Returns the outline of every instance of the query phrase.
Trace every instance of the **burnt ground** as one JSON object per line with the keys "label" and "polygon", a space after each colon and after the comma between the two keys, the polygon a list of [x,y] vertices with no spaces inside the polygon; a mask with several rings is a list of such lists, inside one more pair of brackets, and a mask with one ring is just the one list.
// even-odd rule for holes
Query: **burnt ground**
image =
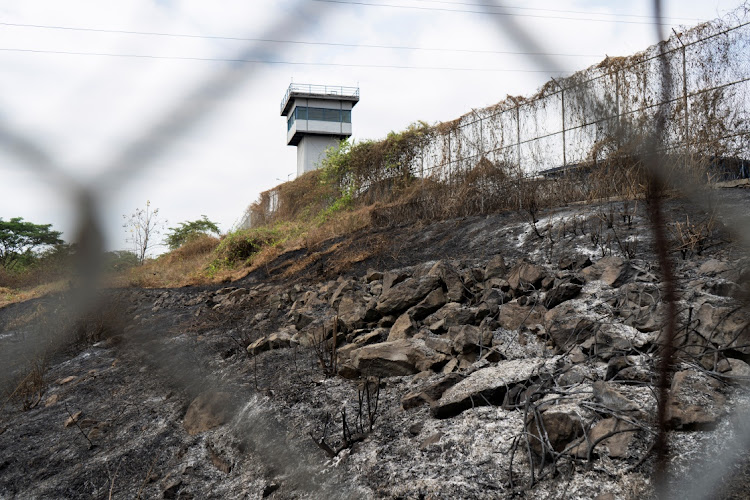
{"label": "burnt ground", "polygon": [[[127,289],[102,292],[97,306],[82,316],[72,313],[70,296],[54,296],[0,308],[0,358],[3,368],[3,403],[0,412],[0,498],[367,498],[447,498],[564,497],[593,498],[610,491],[615,499],[653,495],[648,482],[653,466],[644,443],[625,463],[582,464],[549,476],[528,491],[518,487],[529,475],[518,468],[514,485],[506,466],[514,429],[523,415],[487,405],[446,420],[432,419],[427,406],[404,412],[400,404],[401,397],[431,376],[385,378],[380,382],[378,419],[368,437],[331,459],[312,439],[324,436],[333,447],[342,442],[339,417],[343,407],[352,418],[358,414],[359,382],[324,375],[315,349],[299,347],[272,350],[251,358],[246,351],[247,344],[288,324],[289,305],[283,299],[340,277],[360,278],[369,270],[387,271],[444,259],[461,261],[464,266],[481,266],[498,253],[510,264],[522,258],[554,268],[563,256],[587,254],[594,260],[610,254],[636,259],[658,275],[645,201],[570,207],[539,213],[535,231],[527,213],[507,213],[373,229],[323,243],[316,249],[289,252],[230,286],[258,289],[258,293],[238,307],[211,309],[204,298],[222,287],[194,287],[166,290]],[[722,221],[690,203],[670,199],[664,209],[671,224],[672,256],[680,279],[697,279],[697,267],[711,258],[734,263],[746,255]],[[182,424],[190,402],[207,391],[228,393],[230,412],[222,425],[191,436]],[[685,455],[675,461],[675,470],[681,470],[717,445],[717,435],[696,432],[674,435],[675,448]],[[747,468],[734,470],[734,498],[745,498],[748,474]],[[748,206],[748,190],[731,190],[720,195],[731,206]],[[689,229],[706,235],[697,244],[679,232]],[[738,394],[729,406],[748,403]],[[40,363],[39,377],[29,377]],[[721,436],[733,436],[728,427]]]}

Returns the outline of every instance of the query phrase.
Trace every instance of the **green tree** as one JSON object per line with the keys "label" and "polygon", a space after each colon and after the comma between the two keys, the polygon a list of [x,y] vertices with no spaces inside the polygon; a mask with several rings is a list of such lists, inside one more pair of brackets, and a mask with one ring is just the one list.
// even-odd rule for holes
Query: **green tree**
{"label": "green tree", "polygon": [[120,272],[138,266],[140,263],[136,254],[131,251],[124,250],[126,251],[113,251],[104,253],[106,269],[113,272]]}
{"label": "green tree", "polygon": [[39,225],[25,221],[20,216],[6,221],[0,218],[0,266],[12,270],[17,264],[29,261],[36,249],[46,246],[60,245],[64,243],[60,238],[61,232],[51,230],[51,224],[43,224]]}
{"label": "green tree", "polygon": [[175,228],[170,228],[165,241],[171,250],[177,249],[188,241],[196,237],[212,233],[219,235],[220,231],[216,223],[209,220],[206,215],[202,215],[200,219],[192,221],[182,222]]}
{"label": "green tree", "polygon": [[339,142],[338,147],[330,147],[326,150],[326,154],[320,163],[321,171],[321,181],[328,184],[340,184],[345,177],[350,172],[350,168],[352,145],[347,138]]}

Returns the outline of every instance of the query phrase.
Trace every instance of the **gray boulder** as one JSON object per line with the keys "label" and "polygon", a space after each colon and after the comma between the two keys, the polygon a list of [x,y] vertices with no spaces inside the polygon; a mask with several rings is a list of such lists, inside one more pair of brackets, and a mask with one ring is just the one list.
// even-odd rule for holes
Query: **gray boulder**
{"label": "gray boulder", "polygon": [[546,370],[556,358],[530,358],[499,362],[496,366],[484,368],[476,371],[443,393],[442,397],[434,404],[431,410],[433,415],[437,418],[449,418],[455,416],[468,409],[478,406],[503,404],[506,394],[514,385],[525,382]]}
{"label": "gray boulder", "polygon": [[599,327],[598,323],[593,319],[583,314],[579,310],[579,305],[574,303],[576,301],[567,301],[548,311],[545,316],[545,320],[547,331],[555,345],[562,350],[566,350],[574,344],[580,344],[595,334]]}
{"label": "gray boulder", "polygon": [[695,370],[685,370],[676,373],[673,378],[667,411],[668,422],[673,428],[681,430],[699,430],[711,428],[720,417],[726,413],[726,398],[721,392],[721,383],[705,374]]}
{"label": "gray boulder", "polygon": [[520,260],[511,270],[508,279],[508,283],[513,290],[524,292],[531,290],[537,290],[540,288],[542,281],[547,275],[545,269],[526,260]]}
{"label": "gray boulder", "polygon": [[385,315],[399,313],[417,304],[431,292],[440,286],[440,279],[436,276],[432,276],[428,275],[421,278],[409,278],[389,288],[382,293],[376,305],[376,309],[380,314]]}
{"label": "gray boulder", "polygon": [[540,304],[534,305],[520,305],[517,300],[503,304],[499,309],[498,323],[501,327],[510,330],[515,330],[523,326],[530,327],[530,326],[544,323],[545,314],[547,313],[547,309]]}
{"label": "gray boulder", "polygon": [[486,281],[490,280],[494,278],[504,278],[507,272],[507,268],[504,260],[501,255],[494,255],[489,261],[485,267],[484,272],[484,280]]}
{"label": "gray boulder", "polygon": [[464,283],[458,271],[453,266],[442,260],[440,260],[434,264],[427,274],[430,276],[438,276],[446,288],[446,301],[455,302],[461,302],[465,292]]}
{"label": "gray boulder", "polygon": [[465,325],[461,326],[456,326],[448,328],[448,335],[453,342],[454,350],[460,354],[480,351],[480,346],[486,349],[492,345],[493,336],[491,332],[472,325]]}
{"label": "gray boulder", "polygon": [[412,338],[386,342],[364,346],[351,352],[351,364],[359,372],[365,375],[385,377],[410,375],[422,371],[432,369],[448,360],[447,356],[427,347],[422,340]]}
{"label": "gray boulder", "polygon": [[699,309],[695,317],[698,321],[697,331],[708,341],[717,344],[721,348],[728,348],[735,349],[743,354],[750,354],[750,315],[745,308],[715,306],[705,302]]}
{"label": "gray boulder", "polygon": [[582,273],[587,282],[599,280],[614,288],[619,287],[624,284],[634,275],[634,271],[629,262],[619,257],[613,256],[609,256],[601,259],[592,265],[584,269]]}

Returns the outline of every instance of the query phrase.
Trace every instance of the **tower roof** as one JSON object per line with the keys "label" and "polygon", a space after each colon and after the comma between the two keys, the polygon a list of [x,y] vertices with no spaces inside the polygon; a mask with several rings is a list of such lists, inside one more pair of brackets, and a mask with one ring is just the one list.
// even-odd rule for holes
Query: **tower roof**
{"label": "tower roof", "polygon": [[294,99],[300,97],[305,98],[328,99],[340,101],[351,101],[353,107],[359,100],[359,87],[353,87],[317,85],[292,83],[287,90],[285,95],[281,102],[281,115],[285,116],[289,111],[290,106]]}

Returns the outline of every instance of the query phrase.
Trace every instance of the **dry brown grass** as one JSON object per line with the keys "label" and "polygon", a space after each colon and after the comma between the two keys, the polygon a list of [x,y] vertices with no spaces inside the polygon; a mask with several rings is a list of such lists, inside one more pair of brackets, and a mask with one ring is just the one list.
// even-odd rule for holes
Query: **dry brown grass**
{"label": "dry brown grass", "polygon": [[210,283],[223,278],[206,274],[206,268],[214,259],[214,250],[218,247],[220,239],[205,235],[190,240],[180,248],[156,258],[148,261],[141,266],[134,267],[123,273],[111,277],[110,284],[116,286],[133,286],[149,288],[176,287]]}
{"label": "dry brown grass", "polygon": [[8,330],[12,330],[24,327],[36,321],[39,321],[46,312],[44,308],[41,304],[37,304],[36,306],[22,314],[13,317],[5,326]]}
{"label": "dry brown grass", "polygon": [[[252,215],[254,226],[267,225],[280,220],[291,220],[301,216],[308,216],[316,214],[327,207],[338,194],[338,190],[332,185],[321,182],[321,170],[316,170],[302,175],[293,180],[279,185],[261,194],[259,200],[251,205],[248,209]],[[269,204],[273,191],[277,197],[277,210],[273,214],[268,212]]]}
{"label": "dry brown grass", "polygon": [[309,248],[315,247],[325,240],[341,236],[347,235],[370,226],[373,206],[365,206],[349,211],[344,211],[335,213],[331,215],[323,222],[319,224],[312,224],[301,239],[297,242],[302,246]]}
{"label": "dry brown grass", "polygon": [[14,303],[22,302],[36,298],[42,297],[48,294],[63,291],[69,288],[69,283],[67,279],[61,279],[53,282],[40,284],[29,288],[16,289],[7,287],[0,287],[0,308],[8,305]]}
{"label": "dry brown grass", "polygon": [[19,290],[27,290],[53,282],[63,280],[70,277],[71,273],[71,268],[69,263],[56,263],[41,262],[20,272],[8,271],[0,266],[0,287]]}
{"label": "dry brown grass", "polygon": [[35,407],[40,403],[48,385],[46,375],[48,365],[47,361],[42,355],[28,362],[28,370],[26,374],[18,383],[13,390],[7,395],[3,406],[7,403],[13,403],[22,411],[26,411]]}

